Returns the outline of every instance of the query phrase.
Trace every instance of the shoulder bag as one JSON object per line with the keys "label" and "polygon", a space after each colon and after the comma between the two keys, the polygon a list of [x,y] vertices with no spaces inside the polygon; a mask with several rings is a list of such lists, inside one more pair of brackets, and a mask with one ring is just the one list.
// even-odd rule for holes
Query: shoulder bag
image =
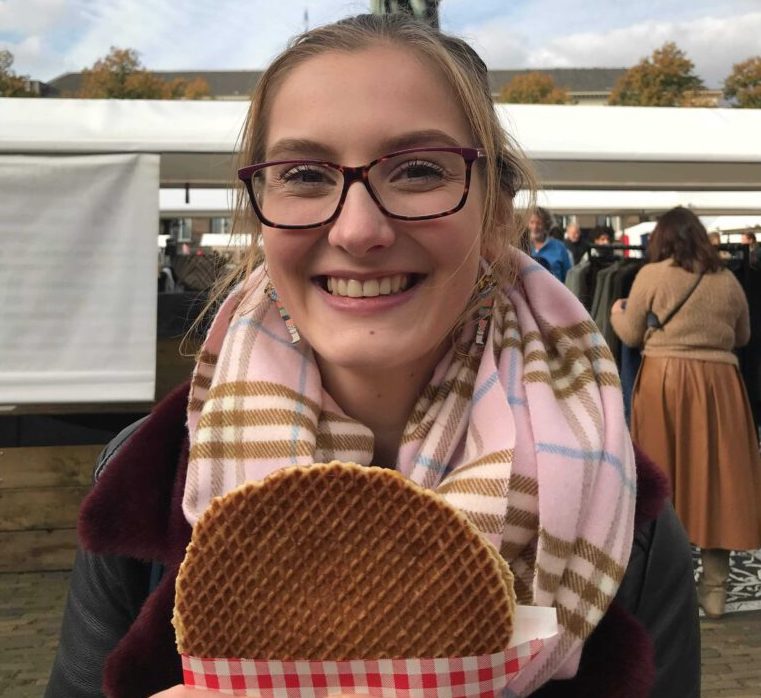
{"label": "shoulder bag", "polygon": [[698,277],[697,281],[693,284],[686,295],[669,313],[663,320],[660,320],[656,314],[651,309],[647,311],[646,318],[646,323],[649,330],[662,330],[665,326],[684,305],[699,285],[705,273],[701,272]]}

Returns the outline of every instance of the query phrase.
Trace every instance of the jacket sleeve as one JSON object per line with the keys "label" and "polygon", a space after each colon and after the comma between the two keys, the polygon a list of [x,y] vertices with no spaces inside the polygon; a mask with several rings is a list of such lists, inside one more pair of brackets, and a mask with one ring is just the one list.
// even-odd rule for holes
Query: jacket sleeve
{"label": "jacket sleeve", "polygon": [[750,341],[751,335],[750,318],[748,302],[742,287],[733,274],[732,277],[734,294],[733,305],[739,310],[735,324],[735,348],[744,347]]}
{"label": "jacket sleeve", "polygon": [[697,602],[690,548],[686,535],[671,504],[667,503],[659,517],[635,534],[634,545],[627,572],[616,597],[645,627],[653,643],[655,652],[656,676],[651,698],[700,698],[700,634]]}
{"label": "jacket sleeve", "polygon": [[96,555],[79,550],[73,567],[58,648],[45,694],[45,698],[95,698],[103,695],[101,688],[105,659],[128,630],[136,617],[149,589],[150,566],[127,558]]}
{"label": "jacket sleeve", "polygon": [[[106,658],[127,631],[137,616],[149,590],[151,565],[124,557],[97,555],[78,549],[71,575],[58,646],[44,698],[93,698],[102,696],[103,670]],[[138,423],[126,429],[105,448],[96,465],[94,476],[96,480],[117,449],[135,430]]]}
{"label": "jacket sleeve", "polygon": [[653,274],[646,264],[637,274],[626,302],[626,309],[622,312],[611,312],[610,321],[615,333],[624,344],[631,347],[640,347],[643,343],[647,329],[646,316],[652,301],[654,291],[650,278]]}

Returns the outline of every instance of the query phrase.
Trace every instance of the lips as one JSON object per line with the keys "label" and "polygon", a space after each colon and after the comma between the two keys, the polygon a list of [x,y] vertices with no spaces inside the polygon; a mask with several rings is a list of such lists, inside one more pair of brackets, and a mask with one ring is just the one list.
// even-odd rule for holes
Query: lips
{"label": "lips", "polygon": [[394,295],[404,292],[416,283],[418,279],[417,275],[411,274],[397,274],[393,275],[363,280],[343,277],[329,276],[319,277],[320,284],[324,290],[334,296],[354,298],[369,298]]}

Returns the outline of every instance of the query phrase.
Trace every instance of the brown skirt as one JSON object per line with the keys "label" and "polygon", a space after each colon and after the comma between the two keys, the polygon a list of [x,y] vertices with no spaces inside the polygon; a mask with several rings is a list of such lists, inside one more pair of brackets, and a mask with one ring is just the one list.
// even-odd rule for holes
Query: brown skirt
{"label": "brown skirt", "polygon": [[671,481],[674,505],[692,543],[700,547],[736,550],[750,550],[761,548],[761,459],[758,440],[746,392],[737,368],[731,364],[680,358],[644,357],[635,385],[632,400],[632,438],[666,473]]}

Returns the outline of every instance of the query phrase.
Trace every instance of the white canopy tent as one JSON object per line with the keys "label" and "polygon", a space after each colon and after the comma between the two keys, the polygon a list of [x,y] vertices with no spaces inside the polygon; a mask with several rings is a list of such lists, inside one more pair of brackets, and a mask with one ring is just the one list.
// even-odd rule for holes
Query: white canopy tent
{"label": "white canopy tent", "polygon": [[[756,228],[761,228],[761,216],[700,216],[700,220],[708,232],[734,233]],[[640,235],[652,232],[656,224],[656,221],[646,221],[627,228],[623,232],[626,234],[633,234]]]}
{"label": "white canopy tent", "polygon": [[761,216],[740,216],[722,215],[720,216],[701,216],[701,219],[708,231],[733,232],[740,232],[750,229],[757,232],[761,231]]}
{"label": "white canopy tent", "polygon": [[[761,190],[761,110],[754,110],[525,105],[497,105],[502,123],[536,165],[543,187],[550,189],[616,189],[722,191]],[[162,186],[227,187],[235,180],[234,151],[247,111],[247,102],[110,100],[28,99],[0,98],[0,153],[60,155],[79,153],[149,152],[161,154],[160,180]]]}
{"label": "white canopy tent", "polygon": [[547,208],[556,214],[599,214],[622,215],[636,214],[646,216],[656,215],[677,206],[684,206],[702,214],[711,215],[741,213],[761,213],[761,193],[753,191],[706,191],[672,190],[657,191],[649,190],[604,190],[558,189],[540,191],[538,195],[538,204]]}

